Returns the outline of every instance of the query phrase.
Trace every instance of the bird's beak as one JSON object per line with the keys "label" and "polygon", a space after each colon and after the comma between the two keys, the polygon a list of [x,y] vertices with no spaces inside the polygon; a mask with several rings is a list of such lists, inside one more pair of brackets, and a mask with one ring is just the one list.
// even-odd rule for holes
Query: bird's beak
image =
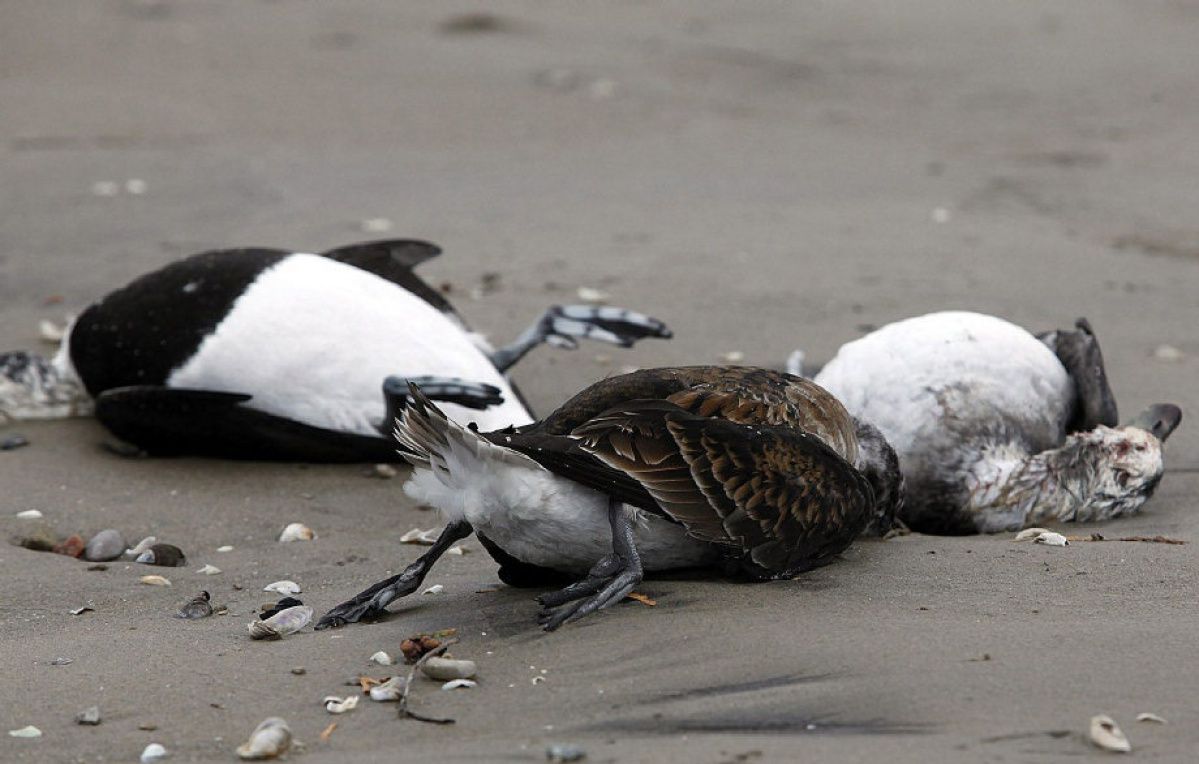
{"label": "bird's beak", "polygon": [[1160,440],[1164,442],[1179,424],[1182,417],[1182,411],[1177,405],[1166,403],[1160,403],[1149,406],[1125,425],[1139,428],[1151,433]]}

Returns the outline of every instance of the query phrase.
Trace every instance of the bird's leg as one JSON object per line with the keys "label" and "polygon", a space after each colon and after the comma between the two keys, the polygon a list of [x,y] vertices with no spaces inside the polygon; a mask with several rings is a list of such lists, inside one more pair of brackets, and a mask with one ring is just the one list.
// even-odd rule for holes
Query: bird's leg
{"label": "bird's leg", "polygon": [[417,385],[426,396],[433,400],[457,404],[471,409],[480,410],[503,403],[504,399],[499,388],[489,384],[452,377],[430,376],[407,377],[389,376],[384,381],[382,389],[385,402],[385,418],[378,428],[385,436],[390,437],[392,427],[400,414],[410,404],[409,383]]}
{"label": "bird's leg", "polygon": [[427,552],[397,575],[374,584],[351,599],[333,608],[320,619],[315,628],[319,630],[357,622],[366,617],[377,617],[383,614],[387,605],[395,599],[412,593],[418,588],[433,565],[453,544],[471,534],[474,530],[467,521],[459,521],[448,524]]}
{"label": "bird's leg", "polygon": [[639,555],[636,549],[631,512],[615,499],[610,499],[609,516],[613,539],[613,553],[600,561],[591,571],[586,579],[557,592],[544,595],[539,599],[543,607],[539,620],[545,630],[552,631],[564,624],[574,621],[623,599],[644,577]]}
{"label": "bird's leg", "polygon": [[567,349],[577,349],[579,338],[596,340],[624,347],[631,347],[636,341],[648,337],[670,338],[673,334],[662,322],[643,314],[622,308],[610,306],[568,305],[549,307],[541,317],[512,343],[493,352],[489,358],[499,371],[505,372],[533,348],[544,343]]}

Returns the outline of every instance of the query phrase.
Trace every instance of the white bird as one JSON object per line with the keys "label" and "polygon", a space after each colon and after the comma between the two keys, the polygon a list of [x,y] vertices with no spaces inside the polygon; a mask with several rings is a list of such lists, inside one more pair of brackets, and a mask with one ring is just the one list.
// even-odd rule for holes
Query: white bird
{"label": "white bird", "polygon": [[1084,318],[1071,330],[1050,331],[1038,336],[1000,318],[969,312],[940,312],[892,323],[845,345],[814,379],[840,399],[852,414],[877,425],[898,453],[908,492],[901,518],[915,530],[953,534],[1012,530],[1053,521],[1099,521],[1138,511],[1157,486],[1163,473],[1162,444],[1181,419],[1181,411],[1172,404],[1155,404],[1124,426],[1117,426],[1117,406],[1108,386],[1098,342]]}
{"label": "white bird", "polygon": [[51,361],[23,352],[0,354],[0,421],[67,416],[92,411],[117,436],[155,454],[186,453],[241,458],[317,461],[395,461],[395,445],[378,429],[389,417],[381,388],[388,377],[389,404],[402,406],[411,378],[456,416],[488,429],[531,422],[533,417],[505,373],[527,352],[542,342],[573,348],[581,337],[627,346],[644,337],[670,337],[670,331],[656,319],[616,307],[552,306],[513,343],[496,351],[469,328],[445,298],[418,277],[412,268],[439,254],[437,246],[412,239],[360,243],[318,255],[271,249],[219,250],[197,254],[144,275],[88,307],[71,326],[57,356]]}

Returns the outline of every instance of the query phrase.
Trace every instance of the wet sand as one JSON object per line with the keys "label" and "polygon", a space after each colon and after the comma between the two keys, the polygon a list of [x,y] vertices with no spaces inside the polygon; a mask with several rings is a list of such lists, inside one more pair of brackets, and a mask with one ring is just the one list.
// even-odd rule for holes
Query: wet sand
{"label": "wet sand", "polygon": [[[0,348],[38,348],[37,321],[59,318],[141,272],[202,248],[251,244],[316,249],[383,235],[425,236],[446,250],[421,271],[496,340],[511,337],[543,307],[589,285],[670,322],[677,339],[622,351],[591,345],[573,353],[541,348],[517,369],[517,381],[542,413],[588,382],[628,365],[716,362],[736,350],[750,363],[776,365],[798,346],[817,362],[873,325],[950,306],[998,313],[1036,330],[1088,317],[1097,329],[1124,414],[1163,399],[1199,413],[1199,298],[1199,145],[1195,142],[1199,7],[1187,2],[1046,3],[980,8],[929,1],[836,5],[631,2],[569,7],[530,2],[490,4],[493,20],[461,19],[476,6],[347,0],[340,3],[84,1],[4,5],[0,49]],[[592,761],[1074,761],[1102,756],[1081,738],[1093,713],[1115,716],[1141,758],[1184,762],[1196,756],[1197,616],[1199,429],[1186,419],[1167,447],[1168,475],[1142,516],[1067,532],[1181,537],[1187,546],[1110,542],[1042,549],[992,537],[859,541],[835,564],[791,582],[745,587],[718,581],[647,581],[656,608],[628,602],[549,637],[537,631],[532,593],[497,586],[493,564],[473,539],[429,576],[445,593],[414,598],[383,623],[250,643],[244,627],[269,581],[291,577],[320,612],[418,555],[396,538],[435,519],[363,467],[124,460],[98,448],[107,436],[90,420],[15,426],[33,445],[0,455],[0,531],[6,539],[32,527],[12,515],[36,507],[59,533],[118,528],[132,541],[150,533],[186,549],[190,565],[166,572],[118,562],[94,572],[81,562],[0,544],[1,729],[40,726],[40,740],[0,739],[0,761],[133,761],[149,741],[167,745],[174,761],[224,761],[262,717],[283,715],[308,749],[303,761],[542,761],[548,742],[582,744]],[[479,688],[448,693],[422,682],[419,709],[458,720],[447,728],[396,719],[394,707],[371,703],[334,718],[319,703],[357,673],[388,674],[366,658],[414,633],[455,627],[463,638],[455,653],[479,662]],[[202,587],[232,614],[189,623],[170,615]],[[295,520],[317,529],[317,542],[277,545],[277,532]],[[499,290],[471,300],[483,272],[500,273]],[[75,712],[100,705],[102,725],[77,727]],[[172,578],[169,590],[136,583],[150,571]],[[1166,727],[1133,723],[1142,710],[1169,718]],[[1163,343],[1183,351],[1177,363],[1152,357]],[[389,233],[363,231],[372,218],[391,221]],[[224,570],[211,578],[194,572],[208,562]]]}

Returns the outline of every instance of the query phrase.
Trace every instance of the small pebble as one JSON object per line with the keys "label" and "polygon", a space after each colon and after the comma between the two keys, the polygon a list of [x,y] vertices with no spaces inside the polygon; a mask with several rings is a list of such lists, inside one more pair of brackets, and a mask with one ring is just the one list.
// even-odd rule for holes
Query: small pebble
{"label": "small pebble", "polygon": [[30,445],[30,441],[25,437],[19,434],[15,434],[4,438],[0,443],[0,450],[7,451],[15,450],[22,447]]}
{"label": "small pebble", "polygon": [[145,564],[168,567],[179,567],[186,564],[186,556],[180,548],[171,544],[155,543],[135,557],[135,562]]}
{"label": "small pebble", "polygon": [[98,706],[92,706],[76,714],[76,723],[82,725],[94,726],[101,724],[101,714]]}
{"label": "small pebble", "polygon": [[58,666],[69,665],[73,663],[73,659],[64,657],[58,657],[50,661],[49,665],[54,666]]}
{"label": "small pebble", "polygon": [[168,757],[168,751],[163,745],[156,743],[150,743],[143,751],[139,760],[143,764],[152,764],[160,761]]}
{"label": "small pebble", "polygon": [[431,679],[442,681],[458,679],[470,679],[476,676],[477,667],[474,661],[434,657],[426,660],[420,667],[422,672]]}
{"label": "small pebble", "polygon": [[307,670],[303,667],[294,667],[289,670],[294,675],[305,675]]}
{"label": "small pebble", "polygon": [[96,562],[106,562],[120,558],[126,547],[126,543],[120,532],[114,529],[106,529],[98,533],[88,541],[83,554],[85,560]]}

